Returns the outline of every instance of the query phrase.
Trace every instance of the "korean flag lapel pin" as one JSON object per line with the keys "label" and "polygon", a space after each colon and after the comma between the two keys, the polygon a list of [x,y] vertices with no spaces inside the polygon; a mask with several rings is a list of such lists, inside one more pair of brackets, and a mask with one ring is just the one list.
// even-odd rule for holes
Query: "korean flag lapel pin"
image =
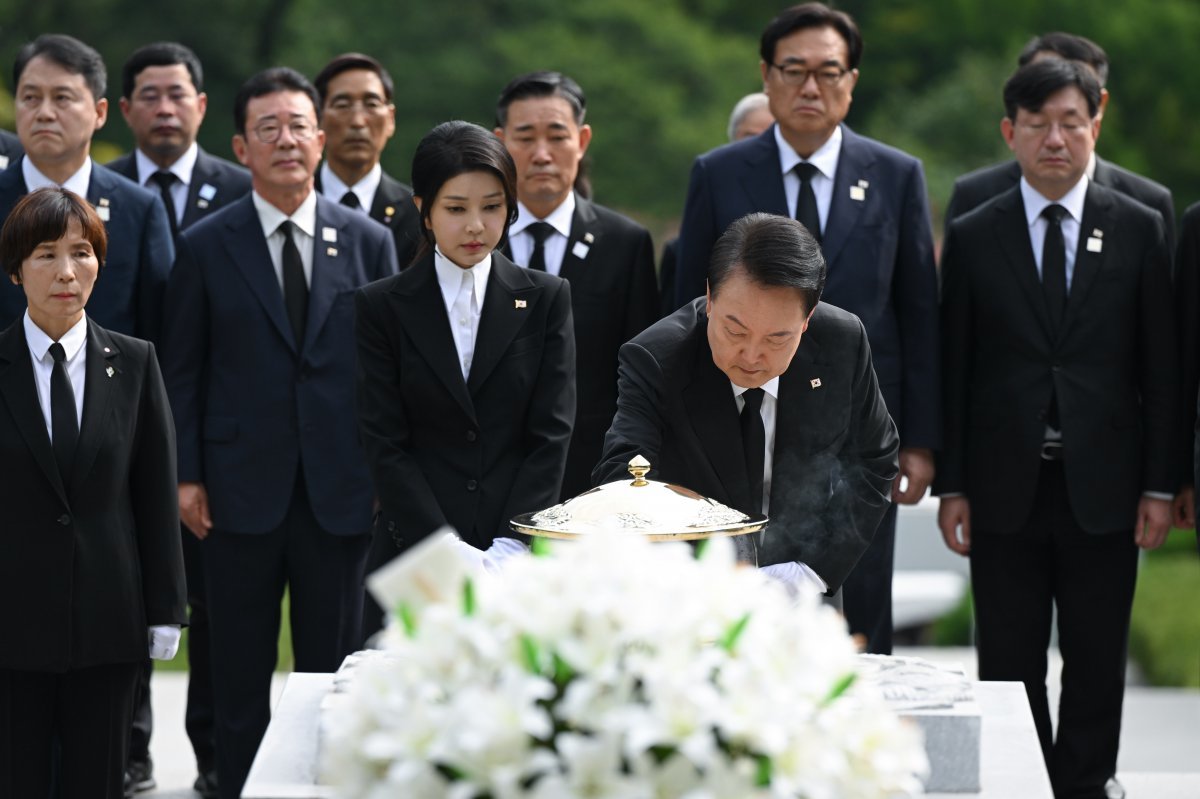
{"label": "korean flag lapel pin", "polygon": [[197,207],[202,210],[207,209],[215,197],[217,192],[217,188],[213,184],[205,183],[200,188],[198,192]]}
{"label": "korean flag lapel pin", "polygon": [[858,202],[863,202],[866,198],[866,192],[869,186],[869,181],[859,179],[856,184],[849,187],[849,193],[851,200]]}
{"label": "korean flag lapel pin", "polygon": [[523,299],[514,299],[514,309],[527,309],[527,301]]}
{"label": "korean flag lapel pin", "polygon": [[1092,235],[1087,239],[1086,248],[1088,252],[1101,253],[1103,248],[1103,231],[1097,228],[1092,230]]}
{"label": "korean flag lapel pin", "polygon": [[821,379],[819,378],[814,378],[810,380],[810,385],[811,389],[817,389],[821,387],[822,383]]}
{"label": "korean flag lapel pin", "polygon": [[109,198],[100,197],[96,208],[97,214],[103,222],[108,222],[110,219],[111,208]]}

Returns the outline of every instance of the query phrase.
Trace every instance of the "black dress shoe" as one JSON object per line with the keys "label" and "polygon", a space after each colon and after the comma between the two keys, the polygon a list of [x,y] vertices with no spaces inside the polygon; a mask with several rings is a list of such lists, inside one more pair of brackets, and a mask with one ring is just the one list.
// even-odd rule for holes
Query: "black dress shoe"
{"label": "black dress shoe", "polygon": [[201,772],[194,782],[193,789],[196,793],[204,799],[218,799],[218,788],[216,771],[209,771]]}
{"label": "black dress shoe", "polygon": [[130,797],[135,794],[151,790],[156,787],[156,782],[153,776],[153,763],[149,757],[144,760],[130,760],[125,773],[124,788],[125,796]]}

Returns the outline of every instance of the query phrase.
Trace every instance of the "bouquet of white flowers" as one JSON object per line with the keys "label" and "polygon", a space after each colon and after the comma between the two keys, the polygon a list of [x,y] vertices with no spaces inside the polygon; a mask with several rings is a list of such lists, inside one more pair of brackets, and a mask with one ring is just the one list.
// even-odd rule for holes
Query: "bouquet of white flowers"
{"label": "bouquet of white flowers", "polygon": [[501,572],[464,581],[453,600],[400,609],[384,636],[386,654],[358,665],[341,701],[328,709],[323,720],[322,776],[343,798],[554,799],[597,797],[620,799],[848,799],[915,794],[928,767],[918,731],[885,708],[879,696],[855,680],[855,652],[842,619],[812,595],[795,601],[752,569],[738,567],[726,539],[712,541],[697,558],[686,545],[604,541],[598,536],[555,545],[549,553],[510,560]]}

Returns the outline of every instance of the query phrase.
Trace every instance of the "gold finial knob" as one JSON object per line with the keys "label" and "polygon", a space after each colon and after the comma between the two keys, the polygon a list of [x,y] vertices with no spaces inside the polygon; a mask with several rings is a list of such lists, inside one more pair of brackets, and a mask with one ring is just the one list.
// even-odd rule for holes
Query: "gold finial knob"
{"label": "gold finial knob", "polygon": [[651,465],[646,459],[639,454],[634,457],[629,463],[628,470],[635,478],[632,486],[636,487],[645,486],[650,483],[644,478],[650,469]]}

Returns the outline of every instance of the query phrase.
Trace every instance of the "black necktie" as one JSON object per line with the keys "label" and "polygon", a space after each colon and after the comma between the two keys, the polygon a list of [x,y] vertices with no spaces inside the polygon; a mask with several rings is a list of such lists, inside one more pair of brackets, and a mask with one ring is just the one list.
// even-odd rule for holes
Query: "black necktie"
{"label": "black necktie", "polygon": [[540,271],[546,271],[544,244],[549,235],[555,230],[549,223],[539,221],[529,225],[526,230],[533,239],[534,244],[528,268]]}
{"label": "black necktie", "polygon": [[284,234],[284,244],[282,252],[283,284],[285,306],[298,349],[303,342],[308,302],[308,287],[305,279],[302,259],[294,238],[294,223],[286,219],[277,229]]}
{"label": "black necktie", "polygon": [[75,398],[65,360],[65,351],[61,343],[55,342],[50,346],[49,351],[54,361],[51,378],[51,401],[52,443],[55,456],[64,485],[68,485],[71,466],[73,462],[78,435],[78,422]]}
{"label": "black necktie", "polygon": [[177,178],[173,173],[166,171],[158,171],[151,176],[151,180],[158,185],[168,218],[173,237],[178,235],[178,225],[177,216],[172,194],[172,188]]}
{"label": "black necktie", "polygon": [[1050,204],[1041,213],[1047,220],[1042,257],[1042,282],[1053,333],[1057,335],[1064,313],[1067,297],[1066,266],[1065,246],[1061,223],[1067,212],[1063,206],[1056,204]]}
{"label": "black necktie", "polygon": [[356,210],[361,208],[361,203],[356,193],[352,191],[348,191],[341,197],[340,204]]}
{"label": "black necktie", "polygon": [[765,454],[765,430],[760,410],[764,396],[764,389],[754,388],[745,391],[742,395],[745,403],[740,416],[741,431],[750,491],[750,510],[755,513],[760,513],[762,508]]}
{"label": "black necktie", "polygon": [[800,180],[800,185],[796,208],[796,219],[804,225],[819,243],[822,239],[819,216],[815,194],[812,185],[812,179],[818,172],[817,167],[810,163],[802,162],[795,165],[793,169]]}

